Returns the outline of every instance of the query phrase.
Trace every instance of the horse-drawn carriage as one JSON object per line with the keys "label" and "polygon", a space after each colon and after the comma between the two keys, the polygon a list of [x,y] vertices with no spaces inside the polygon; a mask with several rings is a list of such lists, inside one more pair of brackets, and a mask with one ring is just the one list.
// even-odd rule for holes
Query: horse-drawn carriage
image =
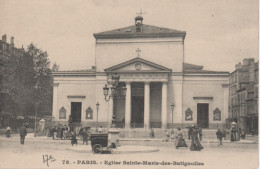
{"label": "horse-drawn carriage", "polygon": [[110,144],[110,141],[108,139],[108,134],[106,133],[99,134],[95,133],[96,134],[91,134],[91,141],[92,151],[95,153],[101,153],[105,151],[112,153],[110,152],[112,152],[115,147],[116,149],[116,143],[112,142]]}

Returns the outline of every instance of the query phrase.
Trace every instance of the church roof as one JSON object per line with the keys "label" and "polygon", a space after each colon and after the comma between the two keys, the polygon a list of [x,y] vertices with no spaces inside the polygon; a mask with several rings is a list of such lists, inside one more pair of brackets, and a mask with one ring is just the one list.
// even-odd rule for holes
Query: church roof
{"label": "church roof", "polygon": [[154,26],[143,24],[142,25],[142,32],[136,32],[136,25],[131,26],[104,32],[96,33],[94,35],[95,38],[122,38],[129,37],[127,38],[146,37],[161,37],[180,36],[185,37],[186,33],[185,31],[181,31],[172,29],[165,28]]}
{"label": "church roof", "polygon": [[187,63],[183,63],[183,69],[186,70],[202,70],[203,68],[203,66],[192,64]]}
{"label": "church roof", "polygon": [[55,76],[62,76],[67,75],[71,76],[76,75],[91,75],[96,73],[96,70],[94,69],[83,69],[79,70],[70,70],[56,71],[52,72],[52,75]]}
{"label": "church roof", "polygon": [[198,74],[196,73],[201,74],[229,74],[229,72],[225,71],[215,71],[207,70],[203,70],[203,66],[192,64],[187,63],[183,63],[183,72],[185,73],[194,74]]}

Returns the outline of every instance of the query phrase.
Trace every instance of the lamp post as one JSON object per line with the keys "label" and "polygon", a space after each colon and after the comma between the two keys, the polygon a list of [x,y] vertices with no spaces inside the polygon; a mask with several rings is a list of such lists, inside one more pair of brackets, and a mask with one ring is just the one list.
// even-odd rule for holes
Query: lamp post
{"label": "lamp post", "polygon": [[[38,108],[38,104],[37,99],[35,96],[35,118],[34,131],[34,137],[36,137],[36,134],[37,130],[36,132],[37,128],[37,120]],[[34,87],[35,91],[35,95],[36,97],[37,95],[36,96],[38,88],[38,87],[37,83]]]}
{"label": "lamp post", "polygon": [[[111,92],[109,96],[109,88],[106,83],[105,87],[103,87],[103,93],[105,97],[105,101],[107,102],[111,99],[115,100],[113,99],[117,97],[119,98],[120,96],[124,96],[126,93],[126,89],[127,91],[126,87],[122,87],[118,86],[119,81],[120,77],[121,76],[117,74],[113,74],[112,77],[112,86],[110,87],[111,91]],[[112,125],[114,128],[115,118],[114,110],[113,108],[112,119]],[[108,99],[107,97],[108,95]]]}
{"label": "lamp post", "polygon": [[38,108],[38,104],[36,101],[35,106],[35,120],[34,133],[34,137],[36,137],[37,123],[37,114]]}
{"label": "lamp post", "polygon": [[171,104],[172,114],[172,133],[173,131],[173,113],[175,105],[174,103]]}
{"label": "lamp post", "polygon": [[97,113],[97,118],[96,127],[96,131],[98,131],[98,115],[99,105],[100,105],[97,101],[96,105]]}

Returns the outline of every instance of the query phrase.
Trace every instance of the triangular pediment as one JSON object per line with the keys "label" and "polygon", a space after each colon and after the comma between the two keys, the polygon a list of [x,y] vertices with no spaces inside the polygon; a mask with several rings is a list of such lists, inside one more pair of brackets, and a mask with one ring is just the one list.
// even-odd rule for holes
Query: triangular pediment
{"label": "triangular pediment", "polygon": [[125,62],[119,64],[106,69],[104,70],[107,72],[171,72],[171,69],[165,67],[149,61],[145,60],[141,58],[137,57],[138,58],[135,58]]}

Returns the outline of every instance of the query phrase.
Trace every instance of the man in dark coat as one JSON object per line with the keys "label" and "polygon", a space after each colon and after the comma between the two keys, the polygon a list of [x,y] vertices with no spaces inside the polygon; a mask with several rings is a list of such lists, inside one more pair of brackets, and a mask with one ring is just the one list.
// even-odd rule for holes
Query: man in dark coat
{"label": "man in dark coat", "polygon": [[25,125],[23,125],[20,129],[20,143],[23,144],[24,144],[25,136],[27,135],[27,131]]}
{"label": "man in dark coat", "polygon": [[55,128],[54,126],[51,126],[50,132],[51,134],[51,136],[54,140],[54,136]]}
{"label": "man in dark coat", "polygon": [[218,146],[222,145],[223,132],[222,134],[222,132],[219,128],[216,133],[218,141]]}

